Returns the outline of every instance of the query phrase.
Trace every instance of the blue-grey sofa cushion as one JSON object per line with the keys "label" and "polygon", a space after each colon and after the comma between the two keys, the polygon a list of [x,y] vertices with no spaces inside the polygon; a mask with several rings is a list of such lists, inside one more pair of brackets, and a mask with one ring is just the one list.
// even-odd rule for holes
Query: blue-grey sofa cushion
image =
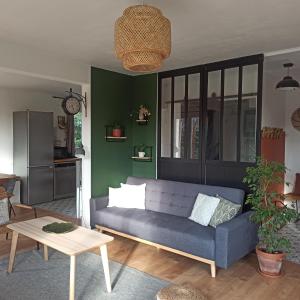
{"label": "blue-grey sofa cushion", "polygon": [[242,205],[244,200],[244,191],[239,189],[225,187],[205,185],[162,180],[149,179],[133,177],[128,177],[127,184],[139,184],[146,183],[146,209],[152,211],[164,213],[182,217],[190,217],[198,193],[201,193],[213,196],[217,194],[235,203]]}
{"label": "blue-grey sofa cushion", "polygon": [[119,231],[150,241],[186,252],[198,256],[213,260],[215,257],[215,229],[209,226],[206,227],[198,224],[186,218],[171,215],[147,210],[132,209],[111,207],[109,208],[105,208],[94,212],[94,223],[100,225]]}

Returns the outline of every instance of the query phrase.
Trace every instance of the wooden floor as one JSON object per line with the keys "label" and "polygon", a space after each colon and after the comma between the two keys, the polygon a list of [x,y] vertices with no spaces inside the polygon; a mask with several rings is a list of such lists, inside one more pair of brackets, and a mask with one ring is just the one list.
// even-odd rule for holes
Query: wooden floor
{"label": "wooden floor", "polygon": [[[270,300],[300,300],[300,265],[289,262],[284,262],[284,276],[278,279],[271,279],[265,278],[257,273],[257,265],[256,256],[252,254],[235,264],[227,270],[217,269],[217,278],[211,278],[210,273],[209,266],[180,256],[123,238],[115,236],[115,240],[109,245],[109,255],[110,259],[137,269],[162,279],[175,283],[188,283],[199,289],[207,296],[208,300]],[[4,256],[8,255],[10,247],[10,240],[6,241],[4,235],[0,239],[0,256]],[[23,237],[18,244],[18,251],[29,249],[35,247],[35,243]],[[29,219],[33,217],[33,212],[22,209],[18,209],[17,214],[19,220]],[[48,212],[43,210],[38,210],[38,216],[51,215],[57,217],[61,217],[57,214]],[[64,217],[65,220],[70,220],[70,217]]]}

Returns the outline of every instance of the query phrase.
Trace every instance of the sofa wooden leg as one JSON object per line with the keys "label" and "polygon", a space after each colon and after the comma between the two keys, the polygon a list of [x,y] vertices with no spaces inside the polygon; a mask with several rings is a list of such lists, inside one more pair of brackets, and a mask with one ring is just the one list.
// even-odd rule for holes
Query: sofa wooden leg
{"label": "sofa wooden leg", "polygon": [[211,265],[211,277],[215,278],[216,276],[216,266],[215,262],[212,262]]}

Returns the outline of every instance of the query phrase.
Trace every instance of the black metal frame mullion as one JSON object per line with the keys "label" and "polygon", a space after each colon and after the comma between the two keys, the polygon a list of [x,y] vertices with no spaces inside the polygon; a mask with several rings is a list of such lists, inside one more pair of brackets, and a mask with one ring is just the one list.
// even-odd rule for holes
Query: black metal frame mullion
{"label": "black metal frame mullion", "polygon": [[185,118],[184,135],[184,143],[185,141],[184,150],[184,157],[185,159],[189,159],[190,139],[190,135],[187,133],[190,133],[189,128],[189,123],[190,123],[188,119],[188,74],[186,74],[185,77],[185,94],[184,103],[185,115],[184,113]]}
{"label": "black metal frame mullion", "polygon": [[224,92],[225,76],[225,72],[223,68],[221,71],[221,94],[220,113],[220,122],[219,127],[220,125],[219,132],[219,160],[223,161],[223,128],[224,110]]}
{"label": "black metal frame mullion", "polygon": [[174,125],[174,76],[172,76],[171,79],[171,148],[170,157],[173,158],[174,158]]}
{"label": "black metal frame mullion", "polygon": [[240,162],[240,154],[241,144],[241,135],[240,137],[241,131],[241,117],[242,99],[242,93],[243,75],[243,66],[239,66],[238,88],[238,102],[237,121],[237,143],[236,147],[237,153],[237,162]]}
{"label": "black metal frame mullion", "polygon": [[259,59],[258,66],[257,91],[257,95],[256,122],[256,127],[257,125],[256,132],[256,155],[259,156],[261,155],[261,133],[262,113],[262,100],[263,80],[263,64],[264,58],[262,55]]}
{"label": "black metal frame mullion", "polygon": [[199,116],[200,128],[199,126],[200,132],[200,145],[201,151],[200,155],[201,165],[201,179],[200,177],[201,182],[205,184],[206,182],[206,147],[207,143],[206,138],[205,132],[206,134],[206,130],[207,122],[206,124],[207,116],[207,96],[208,90],[207,86],[208,82],[208,71],[206,67],[203,67],[200,74],[201,78],[200,79],[200,111]]}
{"label": "black metal frame mullion", "polygon": [[[157,131],[158,135],[157,142],[157,150],[158,158],[161,158],[161,117],[162,101],[161,96],[162,88],[161,90],[162,77],[161,79],[159,75],[158,78],[158,115],[158,123],[157,121],[158,126]],[[159,178],[159,165],[157,162],[157,174]]]}

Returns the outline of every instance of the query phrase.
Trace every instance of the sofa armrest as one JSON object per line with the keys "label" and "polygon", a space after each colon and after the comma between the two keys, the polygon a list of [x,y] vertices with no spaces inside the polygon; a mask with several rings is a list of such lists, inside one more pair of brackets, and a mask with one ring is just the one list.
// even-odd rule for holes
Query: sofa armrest
{"label": "sofa armrest", "polygon": [[104,196],[104,197],[91,198],[90,201],[90,225],[93,229],[95,226],[95,219],[94,215],[97,210],[100,210],[107,207],[108,203],[108,196]]}
{"label": "sofa armrest", "polygon": [[236,261],[243,257],[252,251],[256,246],[258,242],[258,236],[257,234],[258,226],[250,220],[251,213],[253,212],[249,211],[238,216],[229,221],[222,224],[216,227],[216,266],[223,268],[227,268]]}

